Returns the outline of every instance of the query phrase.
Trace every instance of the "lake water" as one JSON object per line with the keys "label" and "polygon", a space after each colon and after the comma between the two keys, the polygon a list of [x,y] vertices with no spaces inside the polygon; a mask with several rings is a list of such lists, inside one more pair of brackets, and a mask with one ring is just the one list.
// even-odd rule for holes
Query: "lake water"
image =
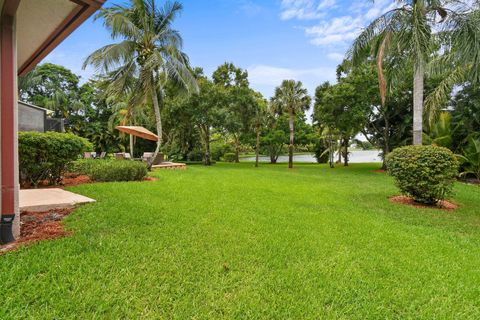
{"label": "lake water", "polygon": [[[379,155],[380,151],[376,150],[368,150],[366,151],[351,151],[349,155],[349,163],[380,163],[383,161]],[[294,162],[317,163],[317,162],[313,154],[303,154],[299,155],[294,155]],[[277,163],[288,163],[288,156],[279,156]],[[265,156],[261,156],[258,161],[265,162],[270,162],[270,158]],[[247,161],[255,161],[255,157],[245,157],[240,160]],[[337,160],[338,156],[335,156],[334,160]]]}

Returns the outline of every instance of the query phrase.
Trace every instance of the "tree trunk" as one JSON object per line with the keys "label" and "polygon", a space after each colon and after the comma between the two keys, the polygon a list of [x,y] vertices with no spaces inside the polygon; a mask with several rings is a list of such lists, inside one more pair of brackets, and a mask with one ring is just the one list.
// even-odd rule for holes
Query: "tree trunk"
{"label": "tree trunk", "polygon": [[341,139],[339,142],[338,140],[335,142],[339,143],[337,144],[338,152],[338,158],[337,163],[340,163],[338,164],[342,163],[342,158],[341,143]]}
{"label": "tree trunk", "polygon": [[294,117],[293,112],[294,111],[290,110],[289,115],[289,128],[290,132],[289,151],[289,161],[288,168],[293,168],[293,158],[294,138]]}
{"label": "tree trunk", "polygon": [[387,169],[386,162],[386,157],[389,153],[390,152],[389,141],[389,122],[387,118],[386,113],[384,116],[385,122],[385,126],[383,134],[384,134],[384,139],[383,154],[383,158],[382,169],[385,170]]}
{"label": "tree trunk", "polygon": [[259,165],[259,158],[260,140],[260,128],[261,127],[257,126],[256,131],[256,158],[255,167],[258,167]]}
{"label": "tree trunk", "polygon": [[239,163],[240,162],[239,159],[240,147],[240,143],[238,138],[235,134],[234,136],[235,152],[235,163]]}
{"label": "tree trunk", "polygon": [[133,135],[130,134],[129,136],[129,140],[130,146],[129,145],[131,157],[134,158],[134,142]]}
{"label": "tree trunk", "polygon": [[413,119],[413,145],[422,145],[423,123],[423,107],[424,81],[425,67],[423,61],[418,61],[415,66],[414,73],[414,79],[413,98],[414,102]]}
{"label": "tree trunk", "polygon": [[210,156],[210,127],[207,126],[206,130],[205,128],[205,160],[204,164],[207,166],[213,165],[212,164],[212,160]]}
{"label": "tree trunk", "polygon": [[158,154],[159,153],[162,142],[162,126],[160,108],[156,89],[156,85],[152,89],[152,100],[154,108],[156,122],[156,126],[158,139],[156,148],[152,158],[149,160],[148,165],[148,169],[151,169],[152,165]]}
{"label": "tree trunk", "polygon": [[348,145],[349,139],[348,137],[344,137],[343,142],[343,148],[344,148],[343,152],[344,162],[344,166],[348,166]]}

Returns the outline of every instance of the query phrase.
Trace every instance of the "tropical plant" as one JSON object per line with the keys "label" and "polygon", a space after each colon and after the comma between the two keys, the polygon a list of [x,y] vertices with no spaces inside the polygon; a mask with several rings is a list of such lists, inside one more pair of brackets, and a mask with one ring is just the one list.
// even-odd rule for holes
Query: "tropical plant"
{"label": "tropical plant", "polygon": [[[386,79],[383,74],[383,61],[385,56],[398,56],[403,63],[396,68],[397,73],[401,73],[407,65],[413,65],[414,76],[413,83],[413,144],[422,145],[424,102],[424,81],[426,74],[427,65],[438,52],[439,44],[450,41],[452,53],[453,52],[472,58],[478,67],[478,37],[460,36],[451,30],[455,25],[455,20],[459,24],[468,24],[467,30],[471,25],[464,15],[471,8],[466,2],[446,0],[399,0],[396,7],[380,16],[368,25],[355,40],[349,52],[350,57],[356,65],[361,61],[369,58],[372,54],[376,57],[379,79],[379,84],[382,101],[385,101],[387,89]],[[392,71],[392,79],[399,77]],[[436,34],[434,30],[444,31]]]}
{"label": "tropical plant", "polygon": [[480,178],[480,139],[471,138],[468,145],[463,151],[463,155],[458,156],[461,162],[462,166],[464,170],[461,174],[461,176],[474,175],[478,181]]}
{"label": "tropical plant", "polygon": [[277,114],[288,114],[289,118],[289,130],[290,134],[289,139],[289,168],[293,168],[294,135],[294,121],[296,115],[300,115],[310,108],[311,100],[310,96],[308,94],[307,89],[305,89],[300,81],[290,80],[284,80],[280,86],[276,88],[274,96],[271,100],[273,109]]}
{"label": "tropical plant", "polygon": [[453,144],[452,146],[454,130],[452,122],[452,115],[448,112],[442,112],[439,116],[437,120],[430,128],[428,134],[424,132],[424,141],[426,144],[430,144],[445,147],[452,150]]}
{"label": "tropical plant", "polygon": [[[166,2],[159,8],[154,0],[131,0],[129,6],[115,5],[101,9],[96,18],[103,18],[104,24],[110,31],[112,39],[122,39],[119,43],[107,45],[93,52],[84,62],[84,67],[90,65],[109,76],[110,83],[107,90],[115,96],[129,90],[134,93],[131,97],[130,104],[153,104],[158,140],[153,160],[159,152],[163,139],[160,106],[166,81],[170,80],[178,83],[189,90],[197,90],[197,84],[191,72],[187,55],[181,51],[182,45],[182,39],[179,32],[171,27],[173,22],[182,9],[182,5],[177,2]],[[132,84],[132,79],[136,79]]]}

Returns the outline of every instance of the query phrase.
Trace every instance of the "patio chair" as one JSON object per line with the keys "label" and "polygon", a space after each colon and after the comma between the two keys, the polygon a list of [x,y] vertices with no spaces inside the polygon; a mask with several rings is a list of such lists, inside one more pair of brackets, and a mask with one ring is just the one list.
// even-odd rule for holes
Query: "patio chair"
{"label": "patio chair", "polygon": [[144,152],[141,158],[143,162],[148,162],[151,157],[153,157],[153,154],[155,153],[151,152]]}
{"label": "patio chair", "polygon": [[94,152],[84,152],[84,159],[90,159],[94,158],[93,153]]}
{"label": "patio chair", "polygon": [[124,153],[120,153],[122,152],[118,153],[114,153],[115,159],[120,160],[124,160],[125,158]]}
{"label": "patio chair", "polygon": [[[153,162],[153,165],[157,165],[162,163],[163,161],[164,163],[164,157],[163,153],[158,153],[156,157]],[[146,162],[150,161],[154,154],[154,152],[145,152],[142,157],[142,161]]]}
{"label": "patio chair", "polygon": [[127,160],[132,160],[132,158],[130,154],[131,153],[124,153],[124,159]]}

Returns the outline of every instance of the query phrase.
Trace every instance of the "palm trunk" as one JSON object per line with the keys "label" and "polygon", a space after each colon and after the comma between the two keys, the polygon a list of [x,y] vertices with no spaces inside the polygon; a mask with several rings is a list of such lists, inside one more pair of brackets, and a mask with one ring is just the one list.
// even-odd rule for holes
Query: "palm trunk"
{"label": "palm trunk", "polygon": [[162,141],[162,126],[160,108],[157,93],[155,86],[152,89],[152,97],[155,115],[156,122],[156,126],[158,139],[156,148],[154,153],[153,156],[148,163],[148,168],[151,169],[152,165],[158,154],[159,153]]}
{"label": "palm trunk", "polygon": [[414,104],[413,117],[413,145],[422,145],[423,123],[423,109],[424,79],[425,69],[423,61],[418,61],[416,65],[415,64],[414,77],[413,99]]}
{"label": "palm trunk", "polygon": [[389,153],[390,152],[390,148],[389,143],[390,143],[389,134],[389,122],[386,113],[384,115],[385,122],[385,126],[383,134],[384,134],[384,139],[383,154],[383,158],[382,169],[385,170],[387,169],[386,162],[386,157]]}
{"label": "palm trunk", "polygon": [[294,116],[292,110],[290,110],[289,115],[289,128],[290,132],[289,155],[289,161],[288,168],[293,168],[293,158],[294,138]]}
{"label": "palm trunk", "polygon": [[258,167],[259,165],[259,158],[260,140],[260,128],[261,127],[257,126],[256,131],[256,158],[255,167]]}

